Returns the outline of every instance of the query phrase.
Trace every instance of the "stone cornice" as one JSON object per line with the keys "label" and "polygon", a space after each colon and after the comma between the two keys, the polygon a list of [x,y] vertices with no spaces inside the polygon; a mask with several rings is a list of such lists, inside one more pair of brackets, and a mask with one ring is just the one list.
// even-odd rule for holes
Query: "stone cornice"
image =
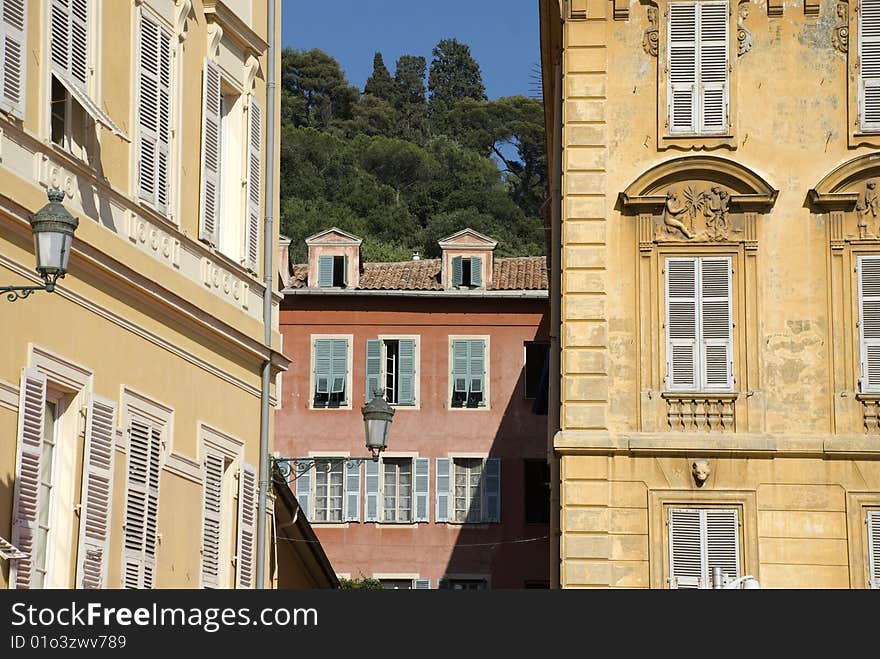
{"label": "stone cornice", "polygon": [[268,50],[268,43],[240,18],[225,4],[219,0],[203,0],[204,13],[207,21],[219,24],[223,30],[223,35],[229,37],[241,47],[258,57]]}

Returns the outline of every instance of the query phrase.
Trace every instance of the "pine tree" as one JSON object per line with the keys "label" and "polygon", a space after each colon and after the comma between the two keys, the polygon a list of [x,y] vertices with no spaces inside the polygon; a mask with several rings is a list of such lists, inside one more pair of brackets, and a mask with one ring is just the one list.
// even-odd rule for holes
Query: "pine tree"
{"label": "pine tree", "polygon": [[427,112],[425,82],[426,66],[426,59],[420,56],[404,55],[397,60],[394,81],[395,92],[394,103],[400,128],[400,137],[423,144],[427,134]]}
{"label": "pine tree", "polygon": [[435,46],[428,81],[428,89],[430,93],[429,114],[433,120],[443,121],[444,115],[465,99],[472,99],[476,101],[483,101],[487,98],[479,65],[472,56],[468,46],[454,39],[443,39]]}
{"label": "pine tree", "polygon": [[390,74],[384,63],[381,52],[375,52],[373,62],[373,72],[367,81],[363,93],[375,96],[390,103],[393,102],[394,90],[394,83]]}

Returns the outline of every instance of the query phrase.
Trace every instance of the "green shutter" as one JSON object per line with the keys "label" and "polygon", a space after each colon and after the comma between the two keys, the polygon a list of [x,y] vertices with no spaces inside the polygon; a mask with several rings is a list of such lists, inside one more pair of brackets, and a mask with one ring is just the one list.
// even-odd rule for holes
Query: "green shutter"
{"label": "green shutter", "polygon": [[456,392],[467,392],[468,385],[469,363],[469,350],[468,341],[460,340],[455,340],[453,343],[453,390]]}
{"label": "green shutter", "polygon": [[347,399],[345,392],[345,388],[347,377],[347,340],[343,339],[332,339],[332,365],[331,369],[332,373],[331,389],[331,393],[343,393],[343,400]]}
{"label": "green shutter", "polygon": [[412,405],[415,401],[415,341],[411,339],[401,339],[398,343],[398,404],[407,405]]}
{"label": "green shutter", "polygon": [[471,257],[471,285],[476,286],[482,286],[482,257]]}
{"label": "green shutter", "polygon": [[318,287],[333,287],[333,256],[319,256],[318,261]]}
{"label": "green shutter", "polygon": [[329,394],[332,371],[331,367],[332,341],[325,339],[315,340],[315,393],[325,394]]}
{"label": "green shutter", "polygon": [[452,286],[458,286],[462,285],[463,272],[462,257],[457,256],[452,258],[452,267],[453,271],[452,276]]}
{"label": "green shutter", "polygon": [[486,462],[484,476],[485,493],[486,499],[485,513],[487,522],[500,522],[500,460],[496,458],[489,458]]}
{"label": "green shutter", "polygon": [[484,393],[485,358],[485,342],[482,340],[470,340],[469,369],[469,389],[470,393]]}
{"label": "green shutter", "polygon": [[366,369],[365,392],[365,400],[368,402],[373,399],[374,393],[377,389],[381,389],[382,355],[382,340],[366,340]]}

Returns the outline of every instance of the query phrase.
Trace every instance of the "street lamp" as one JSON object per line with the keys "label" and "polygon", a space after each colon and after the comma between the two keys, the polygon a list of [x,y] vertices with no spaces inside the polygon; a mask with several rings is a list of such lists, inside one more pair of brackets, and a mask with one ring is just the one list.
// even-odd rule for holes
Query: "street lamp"
{"label": "street lamp", "polygon": [[293,471],[294,480],[311,469],[316,467],[318,461],[331,463],[341,461],[347,465],[370,461],[378,461],[381,453],[387,446],[392,420],[395,410],[386,402],[383,390],[375,389],[373,393],[373,399],[361,408],[364,421],[366,447],[370,453],[370,457],[321,458],[305,457],[272,457],[273,463],[277,465],[283,477],[287,479]]}
{"label": "street lamp", "polygon": [[9,301],[26,298],[32,293],[39,290],[54,291],[57,279],[64,277],[67,271],[69,257],[74,233],[78,225],[78,219],[70,214],[61,203],[64,197],[64,191],[52,187],[46,192],[50,202],[34,214],[28,217],[34,238],[36,265],[36,269],[45,283],[39,286],[10,286],[0,287],[0,293],[6,293]]}

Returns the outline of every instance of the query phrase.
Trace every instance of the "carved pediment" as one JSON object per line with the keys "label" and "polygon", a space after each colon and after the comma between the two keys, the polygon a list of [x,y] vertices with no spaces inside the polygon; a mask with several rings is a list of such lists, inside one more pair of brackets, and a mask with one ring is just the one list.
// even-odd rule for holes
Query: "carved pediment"
{"label": "carved pediment", "polygon": [[842,247],[844,242],[859,241],[880,241],[880,190],[877,185],[880,180],[880,154],[875,153],[853,159],[836,168],[830,173],[813,189],[809,190],[808,201],[814,212],[829,212],[830,218],[832,247]]}

